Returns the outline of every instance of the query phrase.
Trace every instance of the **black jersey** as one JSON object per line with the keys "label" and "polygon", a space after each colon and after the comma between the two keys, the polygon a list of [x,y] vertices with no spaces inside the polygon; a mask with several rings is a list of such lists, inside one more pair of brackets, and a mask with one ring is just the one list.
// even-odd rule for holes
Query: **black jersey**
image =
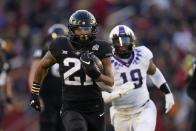
{"label": "black jersey", "polygon": [[[50,102],[56,103],[56,104],[61,102],[62,90],[62,83],[59,72],[59,66],[60,65],[56,64],[54,65],[49,69],[48,73],[43,82],[40,90],[40,96],[41,96],[43,100],[44,98],[45,102],[47,102],[52,103]],[[43,48],[41,49],[36,49],[33,56],[35,60],[36,59],[41,59],[45,55],[48,50],[47,48]]]}
{"label": "black jersey", "polygon": [[[99,98],[99,99],[102,97],[100,88],[99,88],[93,80],[87,75],[86,74],[81,67],[80,58],[80,52],[76,50],[73,49],[71,44],[68,38],[64,37],[60,37],[54,40],[53,40],[51,44],[49,49],[52,54],[56,59],[59,64],[60,70],[60,74],[62,78],[63,82],[63,100],[66,101],[78,101],[93,100]],[[104,41],[95,40],[95,41],[90,44],[89,47],[85,48],[85,49],[90,51],[88,52],[94,52],[95,55],[101,59],[112,56],[112,49],[110,44]]]}

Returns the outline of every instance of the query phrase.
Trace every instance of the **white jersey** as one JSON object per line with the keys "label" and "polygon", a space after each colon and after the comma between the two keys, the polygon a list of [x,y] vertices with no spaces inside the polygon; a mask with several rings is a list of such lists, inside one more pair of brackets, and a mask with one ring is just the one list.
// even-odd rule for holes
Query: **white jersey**
{"label": "white jersey", "polygon": [[148,93],[146,82],[147,70],[149,66],[150,61],[153,57],[153,55],[152,53],[147,47],[143,46],[138,46],[140,47],[136,47],[132,53],[130,58],[126,60],[121,60],[115,56],[114,55],[111,59],[112,66],[114,73],[114,82],[115,80],[114,87],[113,85],[114,90],[118,88],[122,85],[128,81],[134,82],[133,83],[136,89],[131,90],[128,94],[120,98],[113,101],[112,104],[113,106],[118,107],[125,107],[136,108],[145,104],[149,99],[149,91]]}

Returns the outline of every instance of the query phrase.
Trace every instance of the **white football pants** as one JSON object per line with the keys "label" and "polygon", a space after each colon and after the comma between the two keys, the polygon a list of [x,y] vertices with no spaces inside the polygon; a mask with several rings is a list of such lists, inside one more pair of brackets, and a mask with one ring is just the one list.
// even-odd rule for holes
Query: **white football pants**
{"label": "white football pants", "polygon": [[137,109],[142,111],[139,112],[134,114],[133,115],[132,110],[129,110],[125,109],[127,112],[120,110],[122,111],[117,110],[113,107],[110,108],[110,112],[112,124],[114,125],[115,131],[153,131],[155,130],[156,122],[157,111],[154,102],[151,100],[150,100],[142,107]]}

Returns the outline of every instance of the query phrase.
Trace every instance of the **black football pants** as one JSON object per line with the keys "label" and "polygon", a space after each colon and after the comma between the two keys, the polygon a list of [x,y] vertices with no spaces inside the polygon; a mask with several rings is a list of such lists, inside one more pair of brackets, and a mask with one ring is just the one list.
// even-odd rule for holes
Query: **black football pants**
{"label": "black football pants", "polygon": [[60,109],[61,108],[57,107],[51,105],[49,106],[45,105],[45,107],[44,112],[43,110],[40,114],[40,119],[39,123],[40,127],[40,131],[65,131],[64,126],[63,127],[62,121],[60,115]]}
{"label": "black football pants", "polygon": [[97,112],[87,113],[81,113],[74,111],[70,110],[67,110],[63,111],[62,115],[61,115],[64,127],[66,128],[66,131],[105,131],[105,116],[104,112],[102,113]]}

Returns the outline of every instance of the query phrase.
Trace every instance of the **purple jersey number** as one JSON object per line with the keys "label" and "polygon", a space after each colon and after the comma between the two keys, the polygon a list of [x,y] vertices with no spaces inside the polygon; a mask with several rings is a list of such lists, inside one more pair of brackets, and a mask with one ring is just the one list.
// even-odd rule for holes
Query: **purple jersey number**
{"label": "purple jersey number", "polygon": [[123,83],[126,83],[127,81],[126,73],[121,73],[121,76],[123,80]]}
{"label": "purple jersey number", "polygon": [[[134,83],[135,88],[139,88],[142,87],[143,81],[142,82],[143,79],[141,73],[142,72],[138,69],[134,69],[136,70],[132,70],[130,73],[131,78]],[[127,78],[126,73],[121,73],[121,77],[123,78],[123,83],[126,83],[128,81]]]}

